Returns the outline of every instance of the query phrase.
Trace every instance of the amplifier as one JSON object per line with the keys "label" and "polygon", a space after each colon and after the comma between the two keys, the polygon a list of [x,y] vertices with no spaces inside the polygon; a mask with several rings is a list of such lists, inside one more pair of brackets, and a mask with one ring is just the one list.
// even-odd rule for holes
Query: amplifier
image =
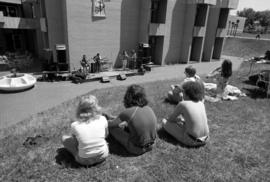
{"label": "amplifier", "polygon": [[125,74],[121,74],[117,75],[117,80],[126,80],[127,78]]}
{"label": "amplifier", "polygon": [[110,80],[108,76],[103,76],[101,79],[102,84],[103,83],[107,83],[111,81]]}

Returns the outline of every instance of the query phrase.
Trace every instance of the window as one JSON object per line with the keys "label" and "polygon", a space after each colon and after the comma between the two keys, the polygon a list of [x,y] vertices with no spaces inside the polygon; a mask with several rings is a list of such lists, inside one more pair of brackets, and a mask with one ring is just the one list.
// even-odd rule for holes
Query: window
{"label": "window", "polygon": [[13,6],[7,6],[1,5],[0,7],[0,11],[2,11],[4,16],[14,17],[18,17],[18,11],[17,7]]}
{"label": "window", "polygon": [[7,16],[8,12],[7,14],[7,8],[4,6],[0,6],[0,11],[2,11],[4,16]]}

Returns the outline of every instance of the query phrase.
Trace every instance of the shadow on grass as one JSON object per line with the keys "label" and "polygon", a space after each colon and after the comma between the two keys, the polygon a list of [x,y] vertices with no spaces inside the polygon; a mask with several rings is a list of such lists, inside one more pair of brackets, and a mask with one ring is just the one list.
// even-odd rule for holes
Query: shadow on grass
{"label": "shadow on grass", "polygon": [[58,150],[57,148],[57,155],[55,157],[56,163],[66,168],[85,168],[98,167],[104,164],[105,162],[106,161],[102,161],[98,163],[91,165],[83,165],[78,163],[73,156],[67,149],[63,148],[59,148]]}
{"label": "shadow on grass", "polygon": [[73,156],[67,149],[63,148],[59,148],[58,150],[57,148],[57,155],[55,157],[56,163],[66,168],[86,168],[95,167],[95,166],[97,167],[104,164],[104,161],[91,165],[87,166],[86,165],[82,165],[75,161],[75,158]]}
{"label": "shadow on grass", "polygon": [[185,147],[185,145],[183,145],[183,144],[179,142],[169,134],[162,128],[157,131],[158,137],[162,140],[163,140],[168,143],[170,143],[174,145],[180,145],[181,147]]}
{"label": "shadow on grass", "polygon": [[246,92],[247,96],[248,96],[254,99],[262,99],[267,97],[267,96],[266,92],[261,89],[257,88],[242,88],[248,92]]}
{"label": "shadow on grass", "polygon": [[131,154],[118,142],[110,135],[109,135],[107,139],[106,139],[109,145],[109,150],[111,154],[113,154],[124,157],[130,157],[135,156]]}
{"label": "shadow on grass", "polygon": [[199,148],[205,146],[205,144],[204,144],[197,146],[194,147],[193,145],[193,147],[189,146],[186,145],[177,140],[164,130],[164,128],[162,128],[157,131],[158,137],[162,140],[163,140],[168,143],[170,143],[174,145],[178,145],[184,148]]}
{"label": "shadow on grass", "polygon": [[56,163],[66,168],[78,168],[83,167],[83,166],[76,162],[74,157],[73,156],[67,149],[63,148],[59,148],[58,150],[57,148],[57,155],[55,157]]}

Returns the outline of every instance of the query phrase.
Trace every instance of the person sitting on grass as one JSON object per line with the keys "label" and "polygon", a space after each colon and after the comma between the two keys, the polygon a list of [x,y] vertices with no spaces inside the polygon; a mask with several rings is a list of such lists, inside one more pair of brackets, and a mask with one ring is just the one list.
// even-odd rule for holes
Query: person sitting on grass
{"label": "person sitting on grass", "polygon": [[124,106],[127,108],[119,114],[115,119],[109,122],[109,131],[112,136],[122,145],[123,145],[128,152],[135,155],[140,155],[146,152],[151,150],[156,138],[156,134],[157,120],[156,116],[152,109],[147,105],[148,103],[145,92],[144,88],[138,85],[133,85],[129,86],[125,94],[124,99]]}
{"label": "person sitting on grass", "polygon": [[77,110],[77,114],[78,121],[73,122],[71,125],[72,136],[63,135],[62,142],[65,148],[74,156],[76,161],[82,165],[93,165],[104,161],[109,153],[108,147],[105,139],[108,134],[108,123],[106,118],[101,115],[101,109],[99,105],[98,106],[98,101],[96,97],[92,95],[86,96],[81,99],[78,106]]}
{"label": "person sitting on grass", "polygon": [[168,119],[162,119],[162,125],[165,130],[166,131],[180,142],[186,146],[191,147],[198,147],[206,144],[209,139],[209,131],[207,117],[204,102],[203,104],[204,92],[204,87],[202,83],[198,81],[192,82],[194,81],[189,81],[182,84],[183,92],[183,101],[179,102],[174,111]]}
{"label": "person sitting on grass", "polygon": [[190,65],[191,66],[186,67],[184,72],[186,77],[183,82],[179,85],[180,84],[175,85],[171,85],[171,89],[168,93],[167,95],[167,99],[169,102],[176,103],[176,104],[180,101],[181,101],[183,96],[182,91],[183,91],[182,88],[183,83],[187,82],[188,81],[195,81],[200,80],[200,78],[197,74],[196,76],[196,69]]}
{"label": "person sitting on grass", "polygon": [[207,75],[206,78],[213,78],[217,85],[216,84],[216,89],[213,89],[212,92],[213,92],[212,94],[213,96],[221,99],[225,97],[226,97],[225,89],[228,84],[229,78],[231,77],[232,73],[232,63],[229,59],[225,59],[222,63],[221,67],[219,67],[214,70]]}

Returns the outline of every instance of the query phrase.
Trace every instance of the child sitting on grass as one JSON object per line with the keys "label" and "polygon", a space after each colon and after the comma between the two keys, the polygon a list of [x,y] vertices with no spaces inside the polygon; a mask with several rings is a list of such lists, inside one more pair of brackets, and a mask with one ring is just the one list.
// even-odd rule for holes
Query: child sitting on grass
{"label": "child sitting on grass", "polygon": [[101,115],[101,109],[99,105],[98,106],[98,101],[96,97],[92,95],[86,96],[82,98],[78,106],[77,110],[77,114],[78,121],[73,122],[71,125],[72,136],[63,135],[62,142],[64,146],[75,158],[77,162],[83,165],[92,165],[101,162],[105,160],[109,153],[107,144],[105,139],[108,134],[108,128],[107,130],[108,124],[107,119]]}
{"label": "child sitting on grass", "polygon": [[200,80],[200,78],[197,74],[196,76],[196,69],[190,65],[191,66],[186,67],[184,72],[186,76],[186,77],[183,82],[179,85],[180,84],[175,85],[171,85],[171,89],[168,93],[167,95],[167,99],[169,102],[176,103],[176,104],[180,101],[181,101],[183,96],[182,91],[183,91],[182,88],[183,83],[187,82],[188,81],[195,81]]}
{"label": "child sitting on grass", "polygon": [[200,146],[205,145],[209,137],[209,131],[205,106],[203,102],[204,94],[204,87],[202,82],[197,81],[193,82],[194,81],[189,81],[184,83],[182,87],[183,89],[183,101],[179,102],[174,111],[168,119],[163,119],[162,122],[163,128],[170,134],[183,144],[189,147],[196,147]]}
{"label": "child sitting on grass", "polygon": [[216,88],[212,90],[214,97],[220,98],[221,99],[225,97],[226,97],[225,89],[228,84],[229,78],[231,77],[232,73],[232,63],[229,59],[225,59],[222,64],[221,67],[219,67],[208,74],[206,78],[213,78],[216,83]]}

